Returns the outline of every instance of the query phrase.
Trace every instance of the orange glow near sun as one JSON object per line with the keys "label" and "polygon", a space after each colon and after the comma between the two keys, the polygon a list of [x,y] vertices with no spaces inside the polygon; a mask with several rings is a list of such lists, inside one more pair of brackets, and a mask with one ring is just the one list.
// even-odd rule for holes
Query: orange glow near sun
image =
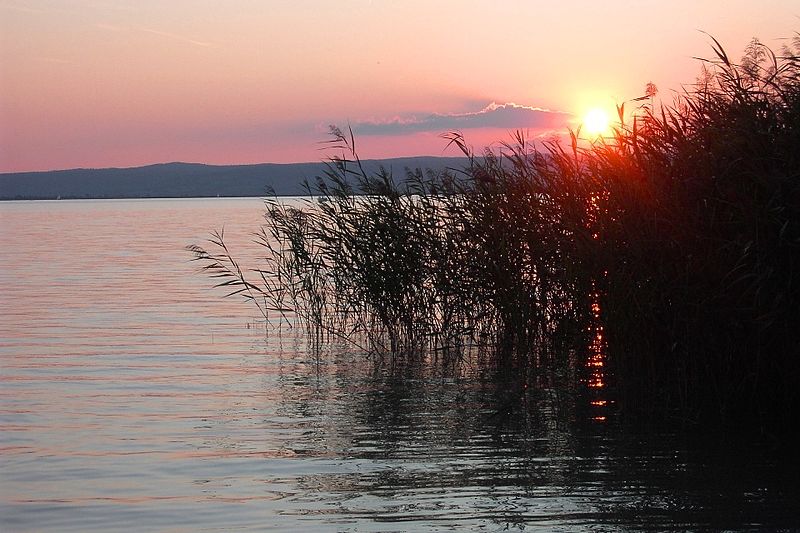
{"label": "orange glow near sun", "polygon": [[603,135],[609,132],[610,128],[610,121],[608,113],[604,110],[600,108],[591,108],[585,115],[583,119],[583,131],[591,137]]}

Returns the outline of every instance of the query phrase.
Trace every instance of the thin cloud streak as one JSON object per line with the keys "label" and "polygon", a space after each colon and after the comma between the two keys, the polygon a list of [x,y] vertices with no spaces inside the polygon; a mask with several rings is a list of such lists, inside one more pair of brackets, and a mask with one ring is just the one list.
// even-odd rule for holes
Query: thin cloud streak
{"label": "thin cloud streak", "polygon": [[433,114],[421,117],[413,116],[396,118],[386,121],[363,121],[352,124],[353,130],[360,135],[400,135],[424,132],[440,133],[444,131],[483,128],[494,128],[509,129],[525,128],[555,130],[567,126],[573,115],[569,113],[510,103],[498,104],[494,102],[479,111],[459,114]]}
{"label": "thin cloud streak", "polygon": [[195,40],[190,38],[175,34],[152,29],[150,28],[139,28],[140,31],[151,34],[164,37],[198,46],[207,47],[212,46],[212,43],[201,41]]}
{"label": "thin cloud streak", "polygon": [[214,44],[210,42],[201,41],[173,33],[156,30],[151,28],[141,27],[134,28],[126,27],[105,23],[96,23],[95,27],[102,30],[111,32],[132,31],[136,31],[170,39],[176,41],[203,47],[212,47]]}
{"label": "thin cloud streak", "polygon": [[98,23],[94,25],[99,29],[116,32],[123,31],[125,28],[115,25],[104,23]]}
{"label": "thin cloud streak", "polygon": [[37,14],[41,14],[48,13],[49,10],[20,5],[13,3],[3,2],[5,3],[0,3],[0,8],[6,9],[23,13]]}
{"label": "thin cloud streak", "polygon": [[46,63],[59,64],[67,65],[68,64],[74,64],[75,62],[71,60],[67,59],[60,58],[54,57],[46,57],[42,56],[44,57],[39,57],[33,58],[37,61]]}

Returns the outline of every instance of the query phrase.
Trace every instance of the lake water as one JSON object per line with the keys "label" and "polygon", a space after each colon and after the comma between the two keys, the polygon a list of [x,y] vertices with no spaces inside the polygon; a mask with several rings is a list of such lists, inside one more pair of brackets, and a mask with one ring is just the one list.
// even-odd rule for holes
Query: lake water
{"label": "lake water", "polygon": [[258,250],[247,241],[260,222],[262,203],[255,199],[10,202],[0,204],[0,451],[0,531],[315,531],[477,531],[790,530],[800,527],[800,490],[794,465],[765,446],[753,447],[656,430],[632,431],[617,423],[613,412],[576,405],[566,415],[547,398],[524,398],[510,406],[479,370],[467,365],[457,376],[431,368],[386,369],[344,345],[325,346],[320,354],[310,350],[301,330],[267,328],[259,315],[239,299],[223,299],[183,248],[223,226],[235,252],[251,265]]}

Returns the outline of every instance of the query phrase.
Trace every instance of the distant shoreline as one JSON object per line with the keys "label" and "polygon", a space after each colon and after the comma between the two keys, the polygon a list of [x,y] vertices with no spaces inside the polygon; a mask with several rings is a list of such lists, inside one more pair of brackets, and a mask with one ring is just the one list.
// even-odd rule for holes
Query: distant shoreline
{"label": "distant shoreline", "polygon": [[[127,168],[80,169],[8,173],[0,173],[0,201],[21,200],[145,199],[214,198],[289,196],[305,196],[303,182],[325,174],[326,162],[313,163],[230,165],[210,165],[191,163],[169,163]],[[462,157],[446,157],[420,156],[362,161],[365,171],[371,173],[383,167],[391,171],[396,178],[404,178],[407,168],[440,171],[448,168],[463,169],[469,161]]]}
{"label": "distant shoreline", "polygon": [[49,197],[29,197],[21,198],[0,197],[0,202],[50,202],[73,201],[106,201],[151,200],[209,200],[262,199],[273,197],[286,198],[299,198],[305,196],[298,194],[281,194],[271,195],[263,194],[265,195],[243,196],[155,196],[121,197],[59,197],[55,198]]}

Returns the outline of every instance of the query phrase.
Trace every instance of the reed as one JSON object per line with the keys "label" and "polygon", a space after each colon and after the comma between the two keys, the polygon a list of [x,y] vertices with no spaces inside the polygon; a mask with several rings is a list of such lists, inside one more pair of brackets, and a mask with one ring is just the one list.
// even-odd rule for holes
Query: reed
{"label": "reed", "polygon": [[599,227],[598,257],[603,258],[602,303],[615,371],[626,406],[650,412],[653,405],[676,408],[685,416],[697,419],[714,418],[732,423],[743,418],[775,418],[786,421],[797,412],[800,290],[795,272],[800,263],[800,63],[797,52],[786,48],[779,57],[754,39],[741,63],[733,63],[718,42],[714,41],[715,59],[707,61],[700,80],[670,107],[644,108],[630,126],[621,125],[611,139],[598,143],[585,151],[585,162],[603,197]]}
{"label": "reed", "polygon": [[[623,104],[613,135],[585,143],[575,131],[569,146],[554,142],[532,146],[521,133],[499,148],[475,155],[458,132],[446,137],[468,157],[468,167],[437,173],[409,170],[399,178],[386,169],[369,176],[361,166],[351,133],[332,128],[333,142],[344,155],[332,159],[325,174],[306,184],[309,199],[300,209],[271,198],[258,242],[266,250],[263,266],[254,272],[259,282],[251,282],[227,252],[221,234],[212,239],[216,254],[193,246],[194,255],[225,286],[257,303],[266,316],[273,311],[302,322],[319,340],[331,334],[393,358],[458,360],[475,348],[506,377],[516,372],[537,383],[569,375],[570,380],[586,379],[581,364],[595,331],[603,331],[621,410],[631,415],[676,414],[686,419],[731,422],[746,417],[774,429],[797,413],[800,378],[800,287],[796,273],[800,263],[800,36],[777,55],[754,39],[741,63],[734,63],[714,40],[715,59],[703,61],[702,76],[670,105],[653,106],[651,89],[627,123]],[[590,328],[599,307],[602,326]]]}

